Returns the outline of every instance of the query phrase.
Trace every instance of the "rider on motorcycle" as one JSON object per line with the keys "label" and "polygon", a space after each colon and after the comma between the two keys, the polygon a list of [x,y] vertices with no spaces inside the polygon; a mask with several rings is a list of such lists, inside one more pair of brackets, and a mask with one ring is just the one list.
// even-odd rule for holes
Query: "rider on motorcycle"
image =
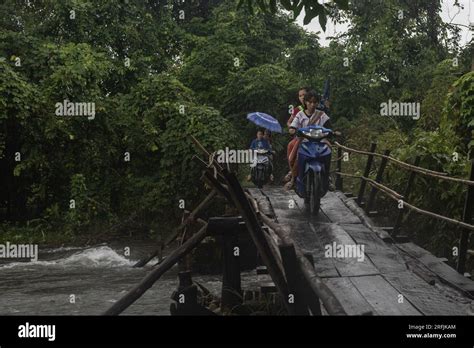
{"label": "rider on motorcycle", "polygon": [[[264,138],[264,133],[261,129],[257,131],[256,139],[253,140],[250,146],[251,151],[252,150],[263,149],[267,150],[271,153],[273,152],[272,147],[268,140]],[[251,181],[251,175],[250,173],[247,177],[247,181]],[[273,174],[272,173],[269,180],[273,181]],[[270,166],[272,166],[271,161],[270,162]],[[271,158],[269,155],[269,159],[271,160]]]}
{"label": "rider on motorcycle", "polygon": [[254,150],[257,149],[266,149],[270,151],[272,149],[270,144],[268,140],[264,138],[264,133],[262,130],[258,130],[256,139],[253,140],[250,146],[250,149]]}
{"label": "rider on motorcycle", "polygon": [[[297,114],[290,125],[289,130],[291,135],[295,134],[297,129],[306,127],[312,125],[316,125],[328,128],[332,128],[329,116],[324,111],[317,109],[321,99],[321,96],[317,94],[313,89],[304,96],[305,109]],[[294,146],[289,158],[291,169],[292,179],[284,186],[288,189],[292,188],[298,174],[297,161],[297,154],[300,141],[308,141],[305,139],[298,138],[298,142]],[[330,166],[330,155],[325,164],[328,173]]]}

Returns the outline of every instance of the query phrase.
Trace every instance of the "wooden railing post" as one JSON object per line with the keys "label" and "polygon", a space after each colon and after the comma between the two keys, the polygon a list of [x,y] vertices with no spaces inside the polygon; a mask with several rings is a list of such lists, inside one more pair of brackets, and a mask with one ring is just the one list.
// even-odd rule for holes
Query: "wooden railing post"
{"label": "wooden railing post", "polygon": [[239,217],[215,217],[209,219],[208,223],[211,234],[220,236],[222,238],[223,260],[222,282],[221,299],[221,309],[228,311],[230,311],[236,306],[242,303],[241,277],[240,270],[240,262],[239,258],[240,252],[238,238],[238,234],[240,230]]}
{"label": "wooden railing post", "polygon": [[[361,182],[358,195],[356,202],[360,205],[364,204],[363,203],[363,198],[366,186],[366,181],[362,179],[361,178]],[[370,173],[370,170],[372,166],[373,159],[374,155],[368,155],[366,166],[364,172],[364,177],[368,177]],[[372,142],[370,148],[369,152],[373,153],[375,151],[377,144]]]}
{"label": "wooden railing post", "polygon": [[[465,271],[465,266],[467,254],[468,244],[470,233],[470,231],[464,228],[461,233],[459,245],[459,253],[457,267],[457,271],[463,275]],[[474,208],[474,186],[469,185],[467,189],[464,207],[463,216],[463,222],[471,224],[472,216]],[[474,181],[474,159],[471,159],[470,178],[469,180]]]}
{"label": "wooden railing post", "polygon": [[[342,172],[342,148],[340,147],[338,147],[337,152],[337,157],[338,155],[337,162],[337,172]],[[343,179],[341,175],[340,174],[336,174],[336,179],[335,186],[336,190],[343,191]]]}
{"label": "wooden railing post", "polygon": [[[288,286],[289,296],[293,296],[290,304],[293,308],[295,315],[309,315],[306,303],[304,292],[299,278],[301,277],[297,265],[298,261],[297,261],[295,249],[293,244],[288,244],[284,245],[279,245],[279,249],[285,273]],[[288,300],[287,298],[282,300]]]}
{"label": "wooden railing post", "polygon": [[[405,208],[402,207],[399,211],[397,217],[393,230],[392,235],[394,239],[397,235],[401,226],[401,225],[405,211]],[[409,176],[408,181],[403,197],[404,197],[404,201],[408,201],[411,190],[415,177],[416,173],[415,171],[411,171]],[[421,157],[417,156],[415,159],[414,164],[416,166],[418,166],[420,162]]]}
{"label": "wooden railing post", "polygon": [[[377,183],[381,183],[386,165],[388,161],[387,157],[384,157],[383,157],[381,161],[379,169],[375,180]],[[372,187],[366,208],[366,212],[370,215],[370,212],[374,203],[376,194],[379,190],[375,187]],[[390,154],[390,150],[385,150],[384,153],[385,156],[389,156]]]}
{"label": "wooden railing post", "polygon": [[[303,287],[304,294],[307,300],[308,306],[311,311],[312,316],[321,316],[322,314],[320,301],[319,297],[315,294],[312,294],[307,287]],[[313,268],[314,270],[314,259],[312,253],[308,252],[304,253],[304,255],[307,260],[308,260]]]}
{"label": "wooden railing post", "polygon": [[[178,261],[178,268],[180,272],[190,271],[191,262],[192,262],[190,255],[187,255]],[[181,245],[188,239],[190,238],[190,234],[192,234],[192,226],[188,225],[185,225],[185,226],[182,233],[180,244]],[[182,223],[187,220],[190,215],[190,211],[186,210],[183,211],[182,220],[181,224]]]}
{"label": "wooden railing post", "polygon": [[183,271],[178,273],[179,283],[177,291],[173,292],[171,298],[177,302],[170,304],[170,311],[171,315],[193,315],[198,307],[197,298],[197,286],[193,284],[191,273],[191,271]]}

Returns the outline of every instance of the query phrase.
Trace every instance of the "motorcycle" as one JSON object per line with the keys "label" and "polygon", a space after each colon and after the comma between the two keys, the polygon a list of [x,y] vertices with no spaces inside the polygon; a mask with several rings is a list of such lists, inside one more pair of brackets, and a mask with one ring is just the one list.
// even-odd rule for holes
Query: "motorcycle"
{"label": "motorcycle", "polygon": [[264,184],[268,182],[272,173],[272,166],[270,158],[271,152],[265,149],[255,149],[254,152],[254,159],[251,165],[251,179],[255,186],[262,188]]}
{"label": "motorcycle", "polygon": [[301,141],[298,151],[298,176],[296,180],[296,192],[304,201],[307,212],[312,215],[317,215],[320,208],[320,200],[327,193],[329,186],[329,173],[331,149],[329,145],[321,140],[341,133],[319,126],[310,126],[308,127],[297,129],[297,136],[302,137],[309,141]]}

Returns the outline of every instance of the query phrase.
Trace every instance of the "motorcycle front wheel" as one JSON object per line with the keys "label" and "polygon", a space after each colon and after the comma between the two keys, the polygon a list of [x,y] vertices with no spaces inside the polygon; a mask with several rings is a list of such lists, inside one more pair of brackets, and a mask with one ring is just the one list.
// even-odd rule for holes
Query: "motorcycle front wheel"
{"label": "motorcycle front wheel", "polygon": [[254,169],[256,169],[256,178],[255,182],[256,186],[260,189],[263,188],[264,183],[265,179],[265,170],[261,165]]}
{"label": "motorcycle front wheel", "polygon": [[309,214],[315,216],[319,213],[321,196],[320,198],[320,185],[322,185],[321,176],[319,172],[315,173],[310,170],[306,176],[306,180],[305,185],[306,189],[305,202],[306,209]]}

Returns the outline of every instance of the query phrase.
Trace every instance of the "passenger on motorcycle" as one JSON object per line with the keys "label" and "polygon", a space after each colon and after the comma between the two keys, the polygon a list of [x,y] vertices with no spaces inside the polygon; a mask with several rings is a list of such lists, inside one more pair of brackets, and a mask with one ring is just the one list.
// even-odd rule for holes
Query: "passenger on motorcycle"
{"label": "passenger on motorcycle", "polygon": [[[310,91],[310,87],[301,87],[298,91],[298,100],[300,104],[299,106],[293,108],[291,115],[287,122],[287,126],[290,127],[292,122],[296,116],[299,112],[304,110],[305,109],[304,104],[304,98],[306,94]],[[285,177],[286,182],[290,181],[291,177],[291,165],[289,159],[291,153],[294,146],[297,142],[297,137],[292,134],[292,140],[288,143],[287,148],[287,158],[289,166],[290,171],[289,172]]]}

